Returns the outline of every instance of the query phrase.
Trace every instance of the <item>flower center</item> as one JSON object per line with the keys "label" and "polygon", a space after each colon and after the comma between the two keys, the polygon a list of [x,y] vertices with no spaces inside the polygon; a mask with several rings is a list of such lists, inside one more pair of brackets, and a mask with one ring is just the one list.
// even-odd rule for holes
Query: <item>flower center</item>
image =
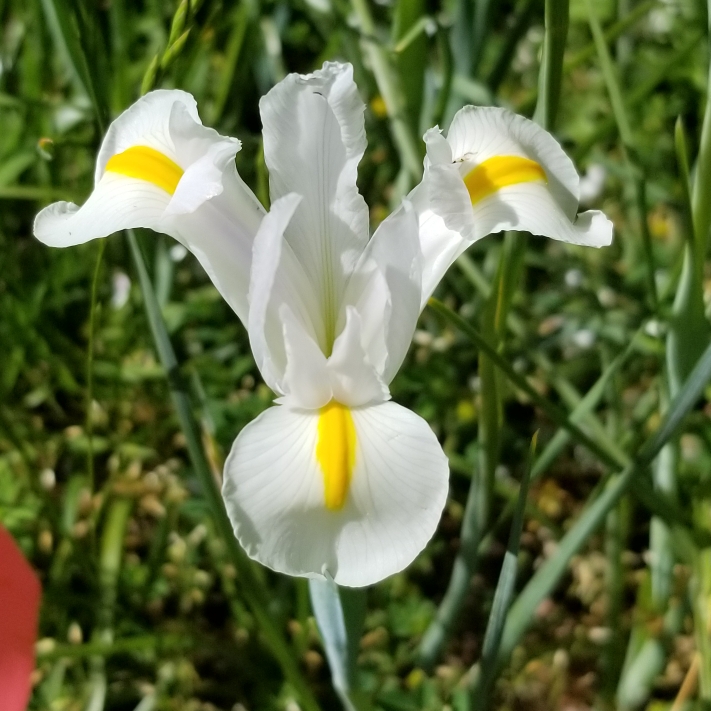
{"label": "flower center", "polygon": [[169,194],[173,195],[184,172],[182,168],[169,158],[160,152],[152,148],[144,146],[134,146],[119,154],[112,156],[106,164],[106,170],[115,173],[152,183]]}
{"label": "flower center", "polygon": [[337,511],[341,509],[345,502],[355,463],[356,433],[350,409],[332,400],[330,403],[320,409],[318,424],[318,432],[316,448],[316,458],[321,468],[324,478],[324,496],[326,509]]}
{"label": "flower center", "polygon": [[496,156],[484,161],[469,172],[463,179],[470,195],[472,204],[477,203],[493,194],[503,187],[523,183],[537,181],[547,182],[546,173],[538,162],[517,156]]}

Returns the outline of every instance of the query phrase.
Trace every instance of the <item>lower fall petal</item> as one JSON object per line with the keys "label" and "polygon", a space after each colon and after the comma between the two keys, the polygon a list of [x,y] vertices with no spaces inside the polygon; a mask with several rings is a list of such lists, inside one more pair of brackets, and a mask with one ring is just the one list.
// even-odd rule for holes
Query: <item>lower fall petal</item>
{"label": "lower fall petal", "polygon": [[315,411],[296,410],[285,405],[271,408],[241,431],[225,465],[223,496],[237,536],[249,556],[274,570],[292,575],[316,578],[331,576],[337,584],[356,587],[372,584],[407,567],[428,542],[436,528],[448,493],[448,462],[428,423],[412,412],[390,401],[376,405],[350,409],[335,403]]}
{"label": "lower fall petal", "polygon": [[123,229],[143,227],[156,229],[170,200],[170,194],[151,182],[115,173],[107,173],[97,185],[94,191],[83,206],[79,207],[73,203],[57,202],[43,209],[35,219],[34,234],[42,243],[55,247],[65,247],[84,243],[97,238],[106,236]]}

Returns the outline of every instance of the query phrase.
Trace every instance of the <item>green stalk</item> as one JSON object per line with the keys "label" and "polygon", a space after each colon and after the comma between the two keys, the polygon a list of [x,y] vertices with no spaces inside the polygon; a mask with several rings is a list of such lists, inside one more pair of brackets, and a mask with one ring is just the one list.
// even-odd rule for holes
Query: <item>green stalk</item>
{"label": "green stalk", "polygon": [[367,0],[351,0],[352,7],[360,25],[363,36],[364,49],[369,58],[374,77],[386,107],[390,123],[391,132],[403,166],[408,172],[413,184],[419,180],[422,174],[422,150],[408,121],[406,102],[395,72],[385,51],[375,38],[376,34],[375,24]]}
{"label": "green stalk", "polygon": [[[469,589],[471,579],[477,569],[481,544],[488,529],[495,473],[499,461],[502,408],[497,369],[486,351],[479,349],[478,369],[481,386],[478,425],[478,454],[463,516],[459,548],[447,589],[434,618],[428,627],[420,644],[418,655],[420,664],[426,669],[432,669],[453,630]],[[504,249],[500,256],[495,290],[490,293],[481,316],[481,327],[485,339],[496,348],[504,331],[503,326],[511,303],[512,285],[518,282],[517,275],[522,264],[523,251],[516,250],[515,235],[507,235]],[[517,253],[519,258],[509,258],[512,252]]]}
{"label": "green stalk", "polygon": [[[711,186],[711,67],[710,63],[707,81],[707,97],[694,178],[689,204],[691,219],[691,232],[686,247],[682,278],[674,305],[674,320],[678,319],[680,328],[678,336],[679,345],[669,368],[676,362],[680,371],[687,366],[688,356],[682,352],[681,347],[685,342],[690,349],[697,349],[709,336],[709,325],[704,313],[703,292],[704,265],[708,242],[708,235],[711,222],[711,208],[709,201]],[[711,700],[711,548],[704,548],[696,558],[691,589],[695,636],[699,658],[699,696],[701,704],[708,704]],[[678,123],[677,138],[677,148],[683,184],[687,192],[690,184],[686,144],[682,126]],[[698,504],[701,516],[697,516],[698,528],[706,532],[711,528],[708,524],[709,499]],[[711,0],[707,4],[708,29],[708,40],[711,46]],[[695,334],[684,335],[683,327],[696,330]]]}
{"label": "green stalk", "polygon": [[539,74],[539,96],[533,119],[547,130],[552,131],[555,126],[558,111],[563,72],[563,62],[568,30],[569,18],[569,0],[545,0],[545,29],[542,64]]}
{"label": "green stalk", "polygon": [[[604,39],[608,45],[618,39],[622,34],[645,16],[651,9],[660,4],[660,0],[646,0],[637,5],[634,9],[604,31]],[[563,70],[564,75],[579,66],[595,55],[598,50],[594,41],[564,61]],[[540,91],[535,87],[518,106],[519,112],[525,113],[535,105]]]}
{"label": "green stalk", "polygon": [[425,16],[425,0],[397,0],[393,12],[392,41],[395,46],[395,55],[393,62],[396,72],[412,134],[416,136],[419,132],[424,90],[424,79],[428,56],[427,48],[428,40],[423,28],[432,20]]}
{"label": "green stalk", "polygon": [[451,93],[454,72],[454,68],[451,48],[449,40],[448,31],[442,27],[438,25],[437,36],[437,44],[442,78],[435,105],[430,122],[433,125],[438,125],[442,123],[444,117]]}
{"label": "green stalk", "polygon": [[603,650],[602,669],[602,695],[608,704],[612,704],[625,654],[625,642],[624,635],[619,623],[623,612],[623,603],[625,583],[622,556],[626,547],[627,535],[627,523],[629,507],[629,497],[625,497],[606,515],[605,552],[607,560],[606,587],[608,603],[606,613],[607,626],[610,631],[610,637]]}
{"label": "green stalk", "polygon": [[491,0],[472,0],[473,8],[473,31],[471,37],[470,62],[469,70],[467,74],[472,77],[476,77],[479,72],[479,66],[484,53],[486,43],[490,33],[488,31],[491,8]]}
{"label": "green stalk", "polygon": [[[709,229],[711,225],[711,202],[708,197],[711,193],[711,61],[710,59],[709,74],[706,101],[694,182],[691,198],[691,204],[695,241],[695,250],[697,258],[702,258],[706,251]],[[711,40],[711,0],[709,0],[707,8],[707,17],[709,24],[708,35]]]}
{"label": "green stalk", "polygon": [[484,638],[481,660],[477,667],[480,673],[473,674],[474,682],[470,686],[470,696],[472,704],[483,711],[489,706],[490,696],[497,672],[497,657],[506,618],[514,590],[518,565],[518,557],[526,504],[531,476],[531,471],[537,443],[538,432],[536,432],[531,441],[527,465],[521,483],[511,526],[508,544],[492,604],[492,608]]}
{"label": "green stalk", "polygon": [[331,670],[332,684],[346,711],[370,711],[371,706],[366,695],[358,688],[356,664],[366,611],[366,593],[364,589],[345,588],[337,586],[332,580],[324,581],[310,579],[308,583],[312,607],[322,638],[324,650]]}
{"label": "green stalk", "polygon": [[631,463],[619,474],[610,479],[602,494],[589,505],[572,527],[559,542],[556,552],[537,571],[514,602],[508,615],[499,655],[499,665],[505,663],[535,617],[535,612],[542,600],[551,593],[567,570],[571,558],[578,552],[633,483],[637,486],[644,478],[646,470],[667,442],[676,435],[683,420],[694,405],[711,378],[711,345],[709,345],[667,411],[659,428],[641,447]]}
{"label": "green stalk", "polygon": [[87,466],[89,489],[93,496],[95,483],[93,440],[93,418],[92,414],[93,404],[93,375],[95,324],[96,319],[98,283],[105,246],[105,240],[101,240],[99,244],[94,273],[92,281],[90,303],[89,334],[87,353],[86,379],[87,383],[86,410],[86,431],[88,443],[87,452]]}
{"label": "green stalk", "polygon": [[174,404],[187,445],[188,453],[219,534],[226,545],[233,563],[237,569],[241,586],[241,591],[256,620],[270,650],[279,664],[285,677],[292,685],[299,696],[303,708],[312,711],[317,711],[319,706],[308,684],[302,674],[283,635],[276,626],[266,606],[268,593],[255,574],[250,562],[236,540],[218,485],[211,471],[202,447],[199,428],[192,412],[187,389],[180,374],[179,367],[136,237],[132,230],[127,230],[127,237],[143,294],[146,312],[159,357],[165,369]]}
{"label": "green stalk", "polygon": [[[95,630],[92,636],[92,643],[96,645],[109,646],[113,644],[114,636],[113,628],[118,579],[123,555],[125,533],[133,503],[130,498],[117,498],[109,506],[102,532],[99,568],[100,597]],[[89,699],[84,711],[103,711],[106,702],[107,682],[105,670],[105,656],[97,655],[90,658],[90,684]]]}
{"label": "green stalk", "polygon": [[633,134],[622,96],[622,92],[613,61],[611,56],[601,27],[594,12],[590,0],[586,0],[590,28],[597,48],[600,65],[605,81],[622,145],[623,153],[630,181],[634,185],[639,227],[647,268],[648,288],[653,310],[657,312],[659,308],[659,302],[655,278],[655,268],[650,234],[647,222],[646,193],[646,182],[640,166],[634,165],[632,159],[636,154]]}
{"label": "green stalk", "polygon": [[[582,444],[604,464],[613,469],[619,469],[629,466],[633,459],[626,455],[620,456],[618,452],[594,440],[577,425],[574,417],[542,395],[500,355],[494,347],[472,326],[446,306],[432,297],[427,304],[448,321],[490,357],[492,361],[514,386],[529,397],[552,421],[569,432],[578,442]],[[669,523],[676,526],[687,526],[687,516],[682,509],[663,495],[647,486],[645,480],[640,480],[634,490],[635,496],[652,512],[662,517]],[[709,540],[705,537],[696,535],[696,540],[701,542]]]}

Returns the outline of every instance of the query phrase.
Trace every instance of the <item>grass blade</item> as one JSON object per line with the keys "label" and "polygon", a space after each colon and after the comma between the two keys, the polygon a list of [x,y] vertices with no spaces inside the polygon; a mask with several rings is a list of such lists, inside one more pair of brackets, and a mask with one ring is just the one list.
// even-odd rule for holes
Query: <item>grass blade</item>
{"label": "grass blade", "polygon": [[653,310],[657,313],[659,305],[655,276],[655,267],[651,242],[651,237],[647,221],[646,196],[646,182],[638,166],[633,165],[632,159],[637,156],[631,127],[622,96],[622,92],[613,61],[611,56],[601,27],[589,0],[586,0],[589,24],[597,48],[599,61],[612,107],[613,113],[622,143],[630,179],[635,187],[639,226],[647,268],[648,288]]}
{"label": "grass blade", "polygon": [[539,74],[539,96],[533,119],[547,130],[553,130],[557,116],[563,72],[563,62],[568,30],[569,18],[569,0],[545,0],[545,30],[542,65]]}
{"label": "grass blade", "polygon": [[518,556],[526,503],[531,475],[532,464],[535,454],[538,432],[532,438],[527,466],[522,480],[511,526],[508,544],[494,596],[490,615],[484,639],[478,683],[471,688],[472,703],[478,708],[487,709],[492,686],[497,672],[497,657],[506,618],[514,590],[518,564]]}
{"label": "grass blade", "polygon": [[55,41],[63,50],[78,80],[91,101],[100,130],[104,132],[109,120],[108,104],[105,92],[106,82],[101,81],[92,71],[92,65],[87,59],[82,43],[79,22],[76,11],[64,0],[42,0],[42,6],[50,28],[55,37]]}
{"label": "grass blade", "polygon": [[[471,325],[435,298],[431,298],[427,304],[459,330],[489,356],[498,369],[502,371],[513,385],[524,393],[560,427],[569,432],[578,442],[582,444],[603,463],[613,469],[621,469],[631,462],[627,456],[621,457],[616,451],[607,447],[604,442],[598,442],[585,433],[567,412],[543,396],[499,354],[497,350]],[[656,513],[661,513],[670,524],[686,525],[688,517],[684,513],[674,502],[664,498],[661,492],[657,492],[641,484],[634,492],[646,506]]]}
{"label": "grass blade", "polygon": [[400,155],[401,164],[408,172],[413,184],[420,179],[422,172],[422,154],[424,146],[421,141],[417,140],[407,117],[405,96],[399,82],[398,77],[384,49],[375,39],[376,33],[375,23],[367,0],[350,0],[362,32],[364,48],[370,60],[370,65],[379,90],[385,103],[394,142]]}
{"label": "grass blade", "polygon": [[[699,151],[697,158],[695,178],[692,193],[692,213],[696,244],[697,256],[703,258],[707,247],[709,229],[711,225],[711,205],[708,197],[711,193],[711,93],[707,91],[705,108],[700,140]],[[711,7],[707,12],[707,19],[709,23],[708,37],[711,41]],[[709,67],[708,83],[711,87],[711,63]]]}
{"label": "grass blade", "polygon": [[[403,95],[407,113],[414,135],[419,135],[420,131],[419,121],[421,112],[424,88],[424,78],[427,61],[427,36],[422,30],[428,21],[425,17],[425,0],[397,0],[394,11],[392,38],[394,45],[405,39],[409,39],[407,46],[401,50],[396,49],[395,65]],[[415,37],[407,38],[410,32],[419,26],[420,30]]]}
{"label": "grass blade", "polygon": [[356,681],[356,662],[365,614],[365,590],[340,588],[332,581],[324,581],[309,579],[309,590],[312,606],[323,642],[324,648],[331,672],[332,683],[341,700],[346,711],[356,711],[369,707],[357,690]]}
{"label": "grass blade", "polygon": [[556,553],[540,567],[513,604],[508,615],[499,655],[499,665],[507,660],[534,618],[536,609],[545,597],[551,593],[566,570],[570,560],[601,524],[633,482],[637,482],[668,441],[675,435],[683,420],[697,401],[711,377],[711,345],[709,345],[679,393],[672,402],[659,428],[642,446],[631,464],[609,481],[602,494],[589,506],[559,543]]}

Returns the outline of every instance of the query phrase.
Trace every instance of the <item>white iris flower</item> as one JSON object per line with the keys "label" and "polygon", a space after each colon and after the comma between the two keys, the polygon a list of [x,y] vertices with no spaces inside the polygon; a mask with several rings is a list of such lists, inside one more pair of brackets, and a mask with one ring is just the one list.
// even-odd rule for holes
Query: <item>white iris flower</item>
{"label": "white iris flower", "polygon": [[363,112],[350,65],[326,63],[321,70],[307,76],[289,75],[261,100],[265,160],[269,170],[272,206],[267,214],[237,174],[233,159],[241,144],[201,125],[192,96],[179,91],[157,91],[145,96],[112,124],[98,156],[95,190],[82,208],[61,202],[44,209],[36,218],[35,235],[55,247],[76,244],[129,227],[149,227],[171,235],[193,252],[248,330],[253,355],[264,380],[278,396],[276,403],[239,433],[225,466],[223,495],[236,535],[250,556],[275,570],[297,576],[331,577],[340,585],[365,586],[405,568],[424,547],[436,529],[448,492],[448,462],[435,436],[423,418],[390,401],[389,385],[406,355],[420,312],[444,272],[469,243],[489,232],[514,227],[581,244],[609,244],[612,228],[601,213],[584,213],[575,224],[578,176],[554,139],[530,122],[491,109],[466,109],[458,114],[447,141],[436,131],[429,131],[425,179],[369,239],[369,211],[356,186],[357,167],[366,147]]}

